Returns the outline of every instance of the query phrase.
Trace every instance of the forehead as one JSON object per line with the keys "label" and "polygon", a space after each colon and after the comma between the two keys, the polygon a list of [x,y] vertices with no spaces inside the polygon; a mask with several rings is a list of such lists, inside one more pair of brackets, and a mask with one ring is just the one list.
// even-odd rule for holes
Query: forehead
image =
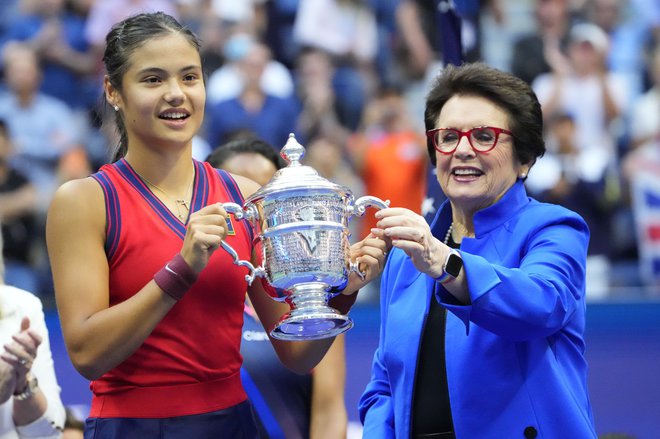
{"label": "forehead", "polygon": [[500,128],[509,128],[508,118],[508,114],[504,109],[493,102],[483,97],[466,95],[455,95],[448,100],[443,107],[438,117],[436,127],[449,127],[454,128],[467,129],[479,126],[494,126]]}
{"label": "forehead", "polygon": [[201,67],[201,58],[195,46],[183,35],[179,33],[170,33],[151,38],[146,41],[132,52],[129,57],[130,70],[141,70],[151,68],[173,69],[177,70],[182,66],[190,66],[192,65]]}

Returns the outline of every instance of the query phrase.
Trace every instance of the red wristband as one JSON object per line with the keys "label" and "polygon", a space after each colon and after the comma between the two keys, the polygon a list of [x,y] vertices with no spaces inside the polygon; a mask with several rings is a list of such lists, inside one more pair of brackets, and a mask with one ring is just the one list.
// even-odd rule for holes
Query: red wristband
{"label": "red wristband", "polygon": [[338,311],[342,314],[346,315],[350,310],[353,305],[356,301],[358,294],[358,291],[350,295],[338,294],[330,299],[327,304]]}
{"label": "red wristband", "polygon": [[180,300],[190,288],[197,279],[198,275],[186,262],[179,252],[176,256],[154,275],[154,280],[159,287],[167,294],[176,300]]}

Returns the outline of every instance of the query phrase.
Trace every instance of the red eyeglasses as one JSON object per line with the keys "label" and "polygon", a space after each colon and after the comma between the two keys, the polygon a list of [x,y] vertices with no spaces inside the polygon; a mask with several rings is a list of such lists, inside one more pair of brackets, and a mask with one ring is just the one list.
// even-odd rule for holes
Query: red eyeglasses
{"label": "red eyeglasses", "polygon": [[485,153],[493,149],[497,144],[499,137],[502,133],[513,136],[512,132],[505,129],[494,127],[483,126],[473,128],[467,131],[462,131],[451,128],[439,128],[427,131],[426,135],[431,140],[434,147],[440,153],[449,155],[455,151],[462,137],[466,136],[472,149],[479,153]]}

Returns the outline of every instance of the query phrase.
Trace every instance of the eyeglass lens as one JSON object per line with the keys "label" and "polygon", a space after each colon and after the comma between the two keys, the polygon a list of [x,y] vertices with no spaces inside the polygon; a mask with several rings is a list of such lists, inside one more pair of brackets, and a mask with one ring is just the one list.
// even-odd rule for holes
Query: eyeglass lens
{"label": "eyeglass lens", "polygon": [[464,133],[454,129],[442,129],[437,132],[436,143],[437,147],[441,150],[451,150],[455,148],[463,136],[467,135],[473,148],[477,150],[489,150],[493,147],[497,139],[497,133],[492,129],[488,127],[476,127]]}

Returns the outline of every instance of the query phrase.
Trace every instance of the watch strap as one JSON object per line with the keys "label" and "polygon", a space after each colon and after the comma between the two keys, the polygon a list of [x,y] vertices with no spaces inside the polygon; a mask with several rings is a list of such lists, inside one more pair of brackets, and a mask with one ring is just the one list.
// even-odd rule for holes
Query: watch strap
{"label": "watch strap", "polygon": [[27,379],[26,385],[24,389],[19,393],[13,395],[14,400],[23,401],[33,396],[36,391],[38,387],[38,382],[36,377],[29,375]]}

